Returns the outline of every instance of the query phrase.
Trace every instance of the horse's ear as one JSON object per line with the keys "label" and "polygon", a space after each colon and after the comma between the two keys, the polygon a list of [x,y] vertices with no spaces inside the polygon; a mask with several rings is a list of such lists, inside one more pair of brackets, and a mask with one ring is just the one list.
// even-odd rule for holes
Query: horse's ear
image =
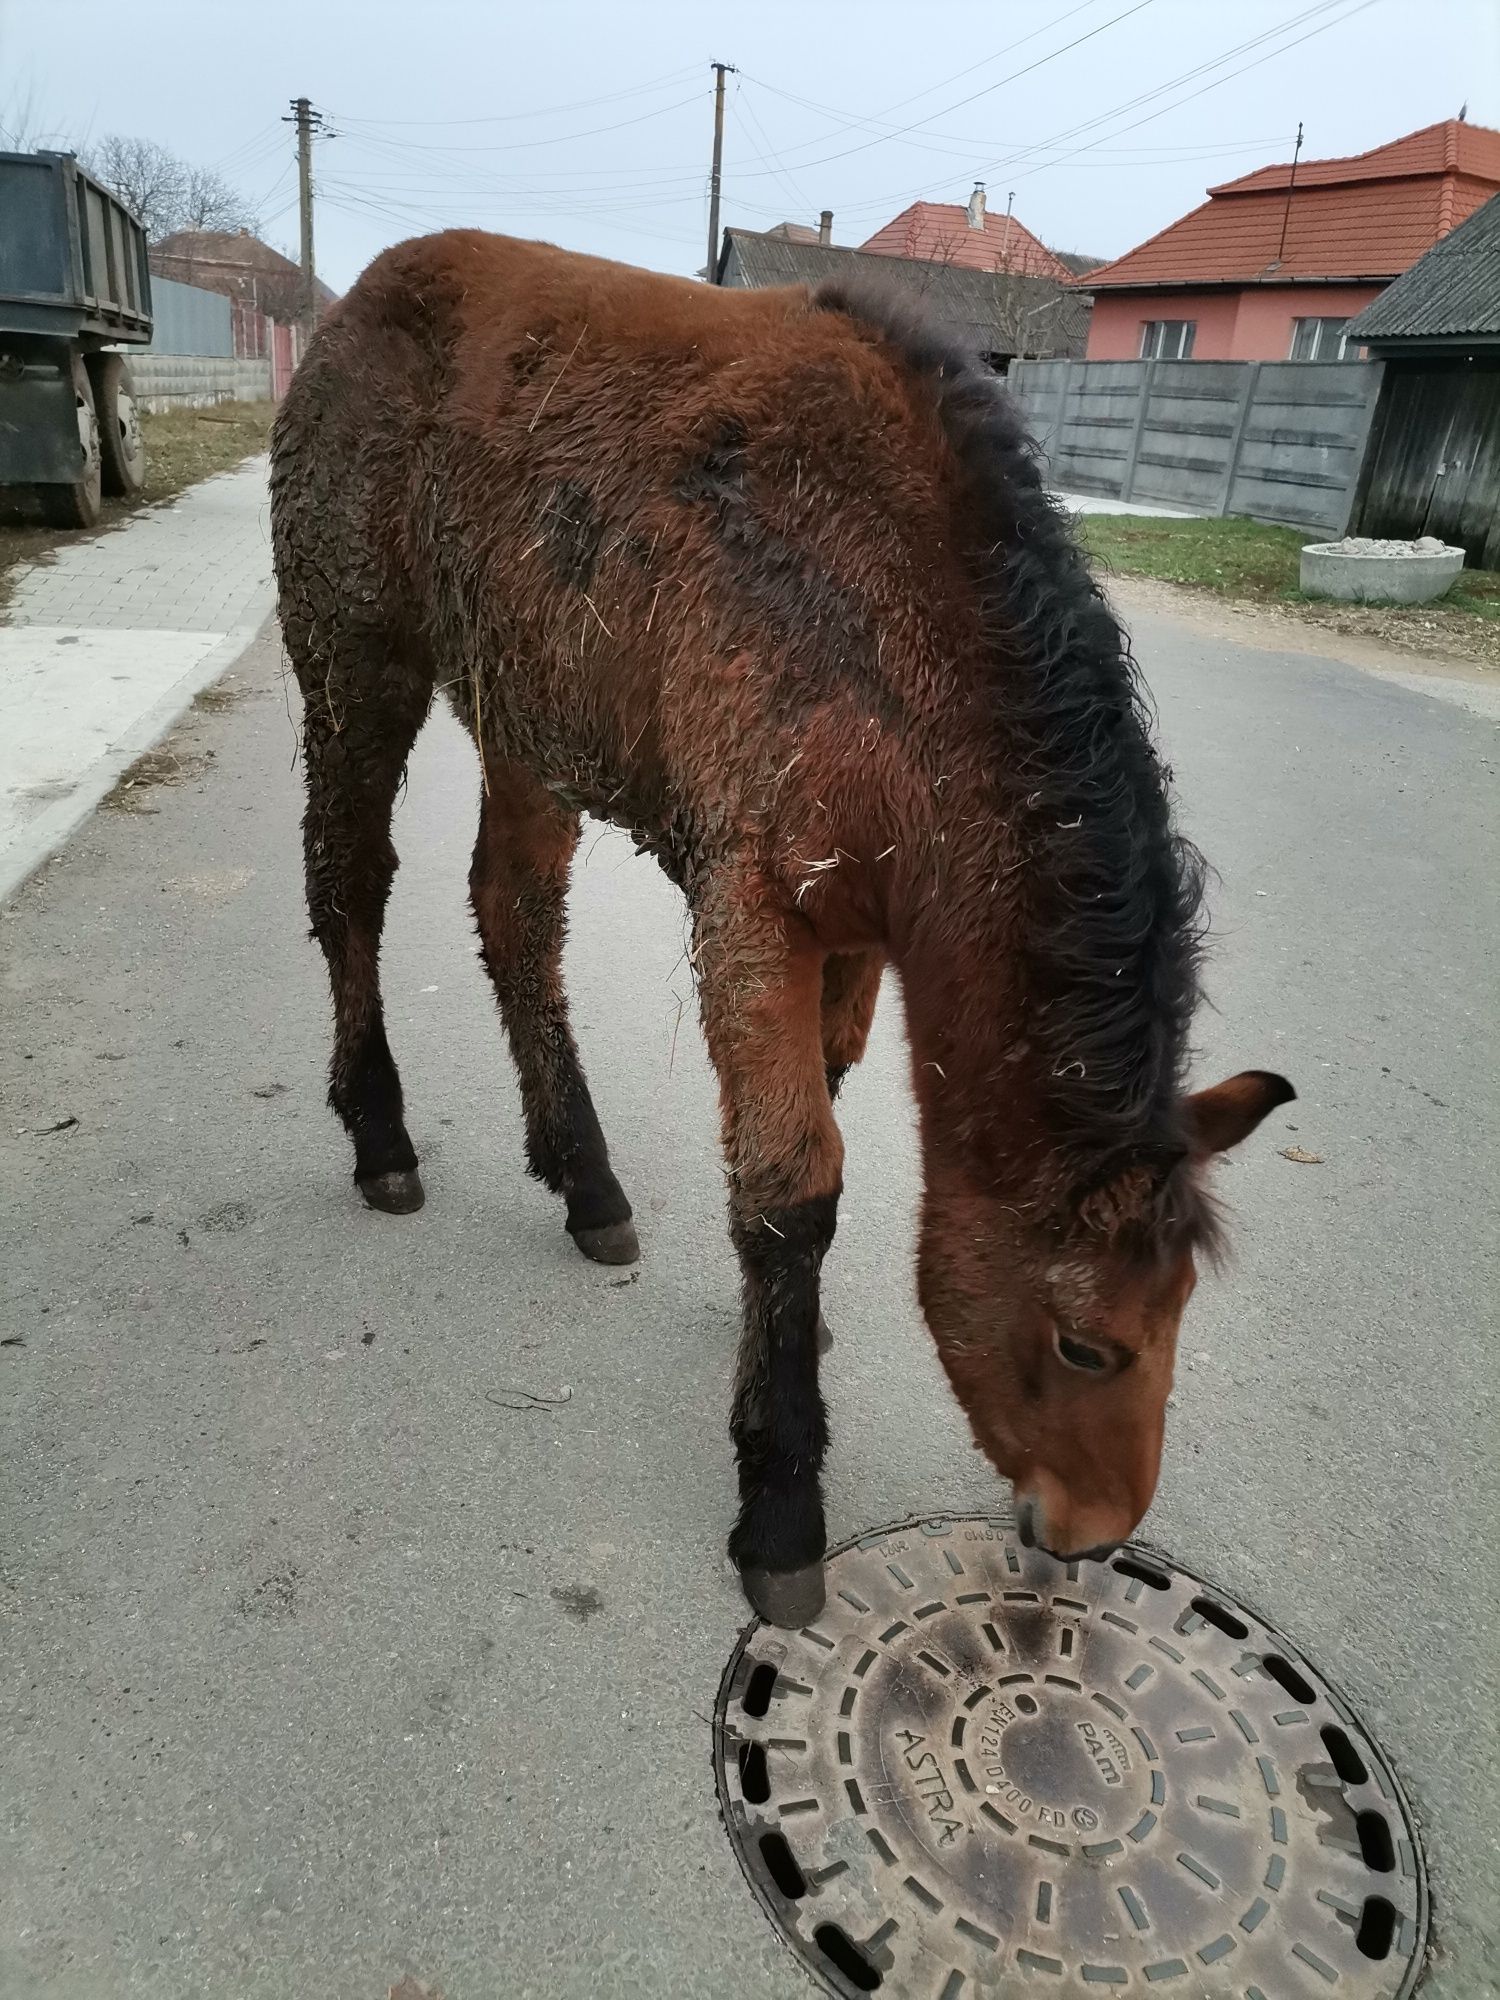
{"label": "horse's ear", "polygon": [[1183,1103],[1184,1121],[1193,1151],[1201,1156],[1226,1151],[1247,1138],[1273,1109],[1296,1098],[1296,1092],[1286,1079],[1272,1072],[1253,1070],[1238,1074],[1214,1086],[1188,1096]]}

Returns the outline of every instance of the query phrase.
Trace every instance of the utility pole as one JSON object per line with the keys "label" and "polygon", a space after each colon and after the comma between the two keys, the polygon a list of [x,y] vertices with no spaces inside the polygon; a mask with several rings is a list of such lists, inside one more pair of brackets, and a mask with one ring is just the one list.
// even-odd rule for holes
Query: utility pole
{"label": "utility pole", "polygon": [[734,66],[716,62],[711,65],[716,74],[714,134],[710,189],[710,208],[708,234],[707,281],[716,285],[719,248],[719,227],[724,118],[725,72],[734,73]]}
{"label": "utility pole", "polygon": [[301,306],[299,315],[304,342],[310,338],[316,323],[316,285],[313,229],[312,138],[323,126],[322,114],[313,109],[308,97],[292,99],[292,115],[282,121],[295,124],[297,137],[300,228]]}

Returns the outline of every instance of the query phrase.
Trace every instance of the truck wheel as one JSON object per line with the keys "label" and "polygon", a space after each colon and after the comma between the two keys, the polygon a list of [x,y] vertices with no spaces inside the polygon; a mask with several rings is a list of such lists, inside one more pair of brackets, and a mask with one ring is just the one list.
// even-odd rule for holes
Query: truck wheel
{"label": "truck wheel", "polygon": [[146,474],[146,458],[131,374],[123,357],[112,352],[94,356],[90,372],[97,417],[103,493],[114,496],[134,497],[143,490]]}
{"label": "truck wheel", "polygon": [[35,489],[44,519],[49,525],[66,528],[93,527],[99,519],[101,496],[101,463],[98,422],[88,372],[80,356],[73,357],[72,376],[78,435],[83,457],[83,475],[73,482],[40,484]]}

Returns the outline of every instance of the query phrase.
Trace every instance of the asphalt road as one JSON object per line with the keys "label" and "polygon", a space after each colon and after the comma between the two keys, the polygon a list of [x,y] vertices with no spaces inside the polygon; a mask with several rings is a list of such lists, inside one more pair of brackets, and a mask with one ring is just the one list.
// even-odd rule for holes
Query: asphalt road
{"label": "asphalt road", "polygon": [[[246,697],[178,733],[178,777],[92,819],[0,921],[4,1432],[0,1432],[0,1995],[6,2000],[380,1999],[405,1977],[457,2000],[533,1995],[797,1996],[809,1991],[742,1882],[716,1819],[707,1718],[744,1610],[721,1555],[733,1488],[725,1419],[736,1315],[708,1074],[694,1020],[674,892],[611,833],[592,838],[577,877],[570,971],[580,1037],[616,1162],[636,1202],[645,1254],[637,1282],[581,1261],[521,1165],[516,1097],[463,906],[477,772],[457,729],[440,719],[420,743],[396,829],[403,860],[388,937],[386,996],[430,1201],[412,1220],[365,1213],[322,1096],[327,998],[300,904],[294,735],[269,640],[235,670]],[[1500,1930],[1494,1292],[1494,930],[1493,725],[1464,709],[1332,661],[1248,650],[1158,617],[1137,625],[1191,827],[1223,875],[1202,1069],[1282,1068],[1302,1092],[1224,1173],[1241,1254],[1193,1305],[1152,1539],[1264,1611],[1355,1697],[1403,1774],[1424,1821],[1436,1901],[1435,1995],[1488,1994]],[[911,1273],[915,1164],[896,995],[888,991],[869,1061],[847,1086],[848,1188],[828,1276],[831,1526],[840,1536],[916,1512],[993,1507],[1000,1495],[967,1441],[915,1311]],[[525,1414],[505,1406],[512,1388],[571,1399]]]}

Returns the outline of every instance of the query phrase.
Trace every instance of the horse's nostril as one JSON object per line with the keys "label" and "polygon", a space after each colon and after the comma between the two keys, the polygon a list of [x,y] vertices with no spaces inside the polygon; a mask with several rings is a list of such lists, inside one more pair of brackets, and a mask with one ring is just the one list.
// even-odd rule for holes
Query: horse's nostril
{"label": "horse's nostril", "polygon": [[1029,1549],[1037,1547],[1035,1528],[1035,1512],[1034,1503],[1029,1500],[1024,1500],[1019,1503],[1017,1513],[1017,1522],[1018,1534],[1023,1546]]}

